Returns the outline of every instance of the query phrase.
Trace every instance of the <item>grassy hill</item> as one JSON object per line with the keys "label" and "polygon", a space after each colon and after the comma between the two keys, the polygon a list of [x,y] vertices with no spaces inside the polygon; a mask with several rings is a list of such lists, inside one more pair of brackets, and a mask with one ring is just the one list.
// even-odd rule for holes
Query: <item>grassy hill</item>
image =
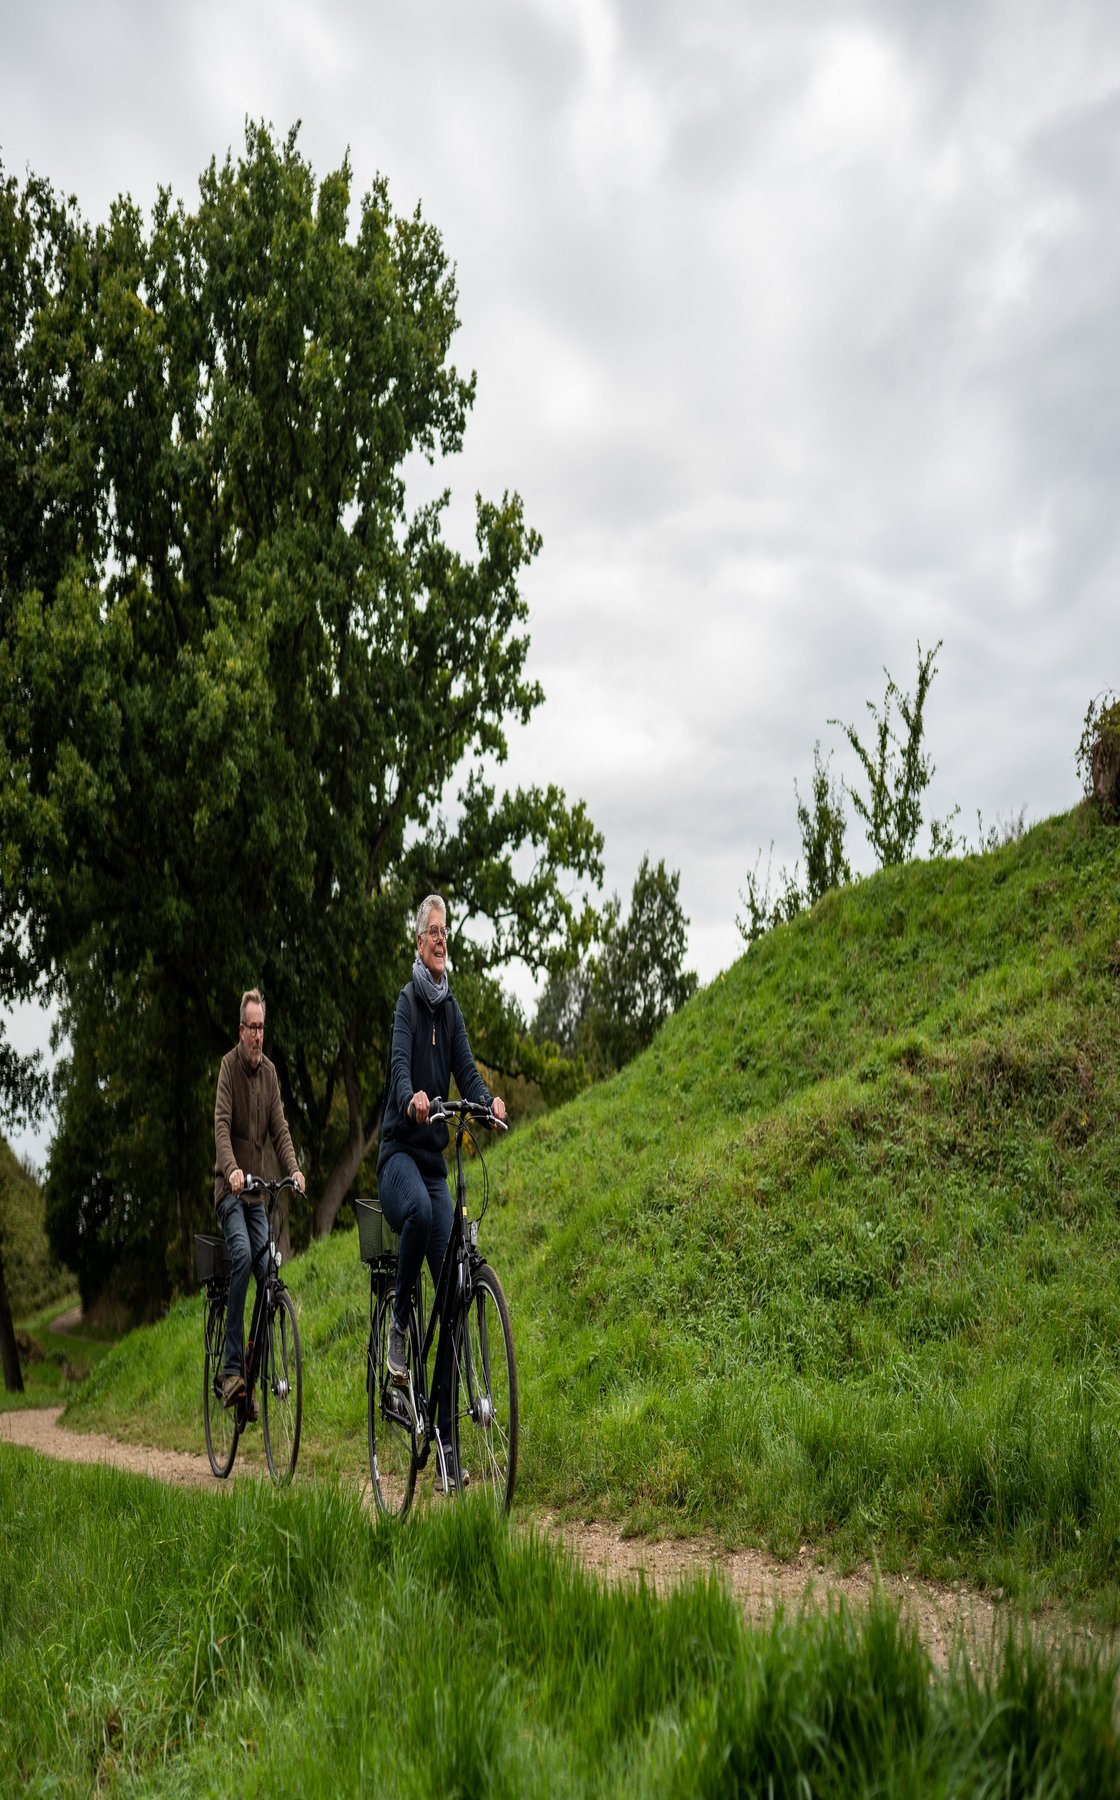
{"label": "grassy hill", "polygon": [[515,1261],[525,1352],[549,1372],[539,1449],[553,1502],[620,1511],[637,1527],[676,1520],[767,1541],[786,1553],[807,1536],[843,1554],[912,1558],[944,1573],[961,1564],[1000,1583],[1029,1555],[1055,1567],[1071,1556],[1094,1583],[1115,1572],[1119,1304],[1116,1292],[1120,841],[1081,810],[992,855],[885,872],[838,894],[765,940],[667,1027],[649,1054],[578,1106],[543,1122],[502,1171],[503,1199],[526,1223],[533,1250]]}
{"label": "grassy hill", "polygon": [[[763,940],[664,1028],[652,1049],[617,1077],[487,1153],[492,1193],[481,1239],[510,1296],[518,1353],[524,1438],[518,1503],[618,1518],[635,1530],[709,1532],[791,1553],[808,1540],[831,1555],[987,1582],[1017,1593],[1083,1595],[1111,1617],[1120,1534],[1119,1142],[1120,838],[1081,808],[988,855],[911,866],[856,883]],[[366,1289],[353,1235],[340,1232],[291,1266],[306,1350],[306,1466],[362,1475]],[[105,1359],[70,1410],[76,1421],[186,1446],[200,1443],[201,1303],[195,1296]]]}

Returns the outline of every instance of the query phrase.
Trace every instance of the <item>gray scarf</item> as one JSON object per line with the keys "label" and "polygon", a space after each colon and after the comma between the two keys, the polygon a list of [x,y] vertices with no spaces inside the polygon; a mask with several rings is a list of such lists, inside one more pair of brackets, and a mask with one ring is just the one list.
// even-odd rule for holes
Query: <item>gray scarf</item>
{"label": "gray scarf", "polygon": [[414,961],[412,976],[414,984],[418,992],[433,1010],[439,1006],[448,998],[449,986],[446,970],[437,982],[418,955]]}

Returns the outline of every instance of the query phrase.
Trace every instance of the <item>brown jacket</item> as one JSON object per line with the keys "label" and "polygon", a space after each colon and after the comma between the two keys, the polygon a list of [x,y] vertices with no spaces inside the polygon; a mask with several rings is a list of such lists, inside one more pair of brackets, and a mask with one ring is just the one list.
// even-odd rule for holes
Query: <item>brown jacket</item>
{"label": "brown jacket", "polygon": [[[221,1059],[215,1103],[215,1169],[214,1202],[216,1206],[230,1189],[230,1180],[235,1169],[262,1176],[265,1139],[270,1138],[286,1174],[296,1173],[298,1163],[283,1109],[275,1067],[263,1054],[257,1071],[250,1070],[238,1043]],[[261,1195],[245,1197],[260,1201]]]}

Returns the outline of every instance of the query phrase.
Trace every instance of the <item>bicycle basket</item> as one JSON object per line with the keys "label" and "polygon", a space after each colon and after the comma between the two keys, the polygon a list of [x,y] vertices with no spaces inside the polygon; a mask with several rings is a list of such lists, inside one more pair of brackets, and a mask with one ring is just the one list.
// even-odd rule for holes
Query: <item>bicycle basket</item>
{"label": "bicycle basket", "polygon": [[195,1251],[196,1275],[201,1286],[218,1279],[228,1279],[229,1271],[227,1252],[224,1238],[201,1234],[195,1234]]}
{"label": "bicycle basket", "polygon": [[385,1221],[379,1203],[368,1199],[356,1198],[354,1202],[358,1223],[359,1251],[362,1262],[370,1263],[384,1256],[396,1256],[400,1240]]}

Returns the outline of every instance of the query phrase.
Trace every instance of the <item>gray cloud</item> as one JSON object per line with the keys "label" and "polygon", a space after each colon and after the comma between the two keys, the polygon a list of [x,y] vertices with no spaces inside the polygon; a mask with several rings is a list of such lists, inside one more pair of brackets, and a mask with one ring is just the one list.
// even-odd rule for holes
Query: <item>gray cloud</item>
{"label": "gray cloud", "polygon": [[1108,660],[1115,639],[1120,378],[1112,340],[1120,288],[1120,15],[1104,0],[945,3],[804,0],[779,9],[740,1],[430,0],[416,8],[280,4],[88,7],[7,8],[0,86],[0,154],[9,171],[40,170],[98,217],[125,187],[146,207],[163,181],[190,203],[209,157],[240,149],[245,116],[301,125],[301,144],[320,174],[350,154],[359,191],[382,171],[401,210],[423,204],[457,265],[463,323],[455,359],[480,377],[464,454],[449,470],[415,471],[416,497],[448,482],[456,493],[449,528],[471,543],[474,493],[518,488],[545,547],[525,583],[533,615],[532,665],[548,704],[511,742],[510,779],[555,779],[583,798],[606,835],[608,886],[627,894],[643,851],[680,869],[695,964],[706,979],[738,953],[737,894],[760,849],[791,865],[797,853],[793,780],[808,784],[815,738],[852,780],[853,762],[829,716],[864,721],[864,701],[883,697],[883,666],[912,686],[918,646],[945,640],[929,711],[935,811],[1040,817],[1075,800],[1074,752],[1088,698],[1120,677]]}

